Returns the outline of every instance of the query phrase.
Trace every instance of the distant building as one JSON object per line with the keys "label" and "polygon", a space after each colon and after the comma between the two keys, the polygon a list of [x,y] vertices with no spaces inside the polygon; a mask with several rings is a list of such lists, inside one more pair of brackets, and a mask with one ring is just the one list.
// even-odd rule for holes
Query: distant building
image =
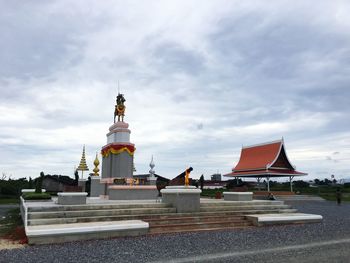
{"label": "distant building", "polygon": [[238,179],[241,178],[256,178],[259,183],[262,178],[266,178],[267,184],[267,191],[270,191],[270,184],[269,182],[270,178],[274,178],[285,177],[289,178],[291,192],[293,192],[292,185],[292,179],[296,176],[304,176],[308,174],[296,170],[295,166],[292,165],[287,156],[285,149],[283,137],[281,140],[249,146],[242,147],[241,154],[238,164],[233,168],[231,173],[224,175],[224,176]]}
{"label": "distant building", "polygon": [[76,181],[68,176],[60,175],[45,175],[43,179],[42,186],[42,188],[49,192],[60,192],[65,191],[66,188],[72,187],[76,186]]}
{"label": "distant building", "polygon": [[211,180],[214,181],[221,181],[222,179],[221,174],[217,173],[212,175],[211,176]]}
{"label": "distant building", "polygon": [[227,183],[227,181],[219,181],[205,180],[203,184],[203,189],[216,189],[225,188]]}

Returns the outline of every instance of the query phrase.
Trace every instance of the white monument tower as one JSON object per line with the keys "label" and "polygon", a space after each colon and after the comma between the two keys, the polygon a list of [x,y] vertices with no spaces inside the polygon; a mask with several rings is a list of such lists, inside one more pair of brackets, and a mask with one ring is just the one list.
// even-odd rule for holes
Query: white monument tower
{"label": "white monument tower", "polygon": [[[116,101],[114,117],[114,124],[109,128],[109,132],[107,134],[107,143],[102,149],[102,179],[110,179],[108,180],[120,179],[133,178],[133,156],[135,149],[135,145],[130,142],[130,135],[131,131],[128,129],[129,125],[128,123],[124,122],[125,105],[124,104],[125,100],[123,94],[118,94]],[[118,117],[117,123],[116,121],[116,117]]]}
{"label": "white monument tower", "polygon": [[150,183],[151,185],[155,185],[156,184],[156,180],[157,178],[155,176],[155,171],[154,169],[155,165],[153,159],[153,154],[152,157],[151,161],[149,165],[151,169],[149,171],[150,175],[149,180],[150,178]]}
{"label": "white monument tower", "polygon": [[114,122],[106,136],[107,136],[107,143],[103,146],[101,151],[102,159],[102,172],[101,179],[94,181],[93,188],[94,192],[94,196],[100,196],[114,200],[136,200],[157,199],[158,191],[155,184],[153,185],[141,185],[138,180],[134,180],[133,175],[135,145],[130,142],[130,133],[129,124],[124,121],[125,110],[126,108],[124,95],[119,93],[116,99],[116,102],[114,116]]}

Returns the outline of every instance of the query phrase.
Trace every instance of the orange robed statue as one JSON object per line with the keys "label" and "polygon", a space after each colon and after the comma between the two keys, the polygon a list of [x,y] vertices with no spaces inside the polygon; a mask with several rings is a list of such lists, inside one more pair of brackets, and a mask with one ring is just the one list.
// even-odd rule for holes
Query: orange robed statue
{"label": "orange robed statue", "polygon": [[185,186],[189,186],[189,178],[190,172],[194,169],[191,167],[187,169],[186,168],[185,175]]}

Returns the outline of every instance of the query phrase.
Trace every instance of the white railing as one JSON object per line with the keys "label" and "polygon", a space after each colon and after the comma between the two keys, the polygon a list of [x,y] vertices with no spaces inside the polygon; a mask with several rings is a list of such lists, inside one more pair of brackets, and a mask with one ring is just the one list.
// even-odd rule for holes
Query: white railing
{"label": "white railing", "polygon": [[25,201],[21,195],[20,197],[20,201],[21,201],[20,205],[21,215],[24,225],[25,231],[27,234],[27,230],[28,214],[28,209],[25,203]]}

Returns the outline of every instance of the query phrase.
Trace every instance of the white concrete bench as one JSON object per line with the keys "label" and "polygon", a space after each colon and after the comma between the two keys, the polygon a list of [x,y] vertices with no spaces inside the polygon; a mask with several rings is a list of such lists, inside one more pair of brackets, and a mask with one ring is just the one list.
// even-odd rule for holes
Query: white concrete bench
{"label": "white concrete bench", "polygon": [[86,200],[87,194],[86,192],[59,192],[61,193],[57,193],[58,197],[58,204],[63,205],[71,205],[86,204]]}
{"label": "white concrete bench", "polygon": [[311,214],[299,213],[282,213],[278,214],[264,214],[248,215],[245,217],[255,225],[258,226],[273,224],[282,224],[303,223],[310,223],[321,222],[324,218],[320,215]]}
{"label": "white concrete bench", "polygon": [[223,192],[225,202],[226,201],[252,201],[253,199],[253,192]]}
{"label": "white concrete bench", "polygon": [[38,244],[59,243],[80,240],[97,239],[124,236],[135,236],[147,234],[149,227],[149,223],[139,220],[124,220],[122,221],[106,221],[81,223],[61,224],[48,225],[28,226],[26,232],[28,238],[29,244]]}

